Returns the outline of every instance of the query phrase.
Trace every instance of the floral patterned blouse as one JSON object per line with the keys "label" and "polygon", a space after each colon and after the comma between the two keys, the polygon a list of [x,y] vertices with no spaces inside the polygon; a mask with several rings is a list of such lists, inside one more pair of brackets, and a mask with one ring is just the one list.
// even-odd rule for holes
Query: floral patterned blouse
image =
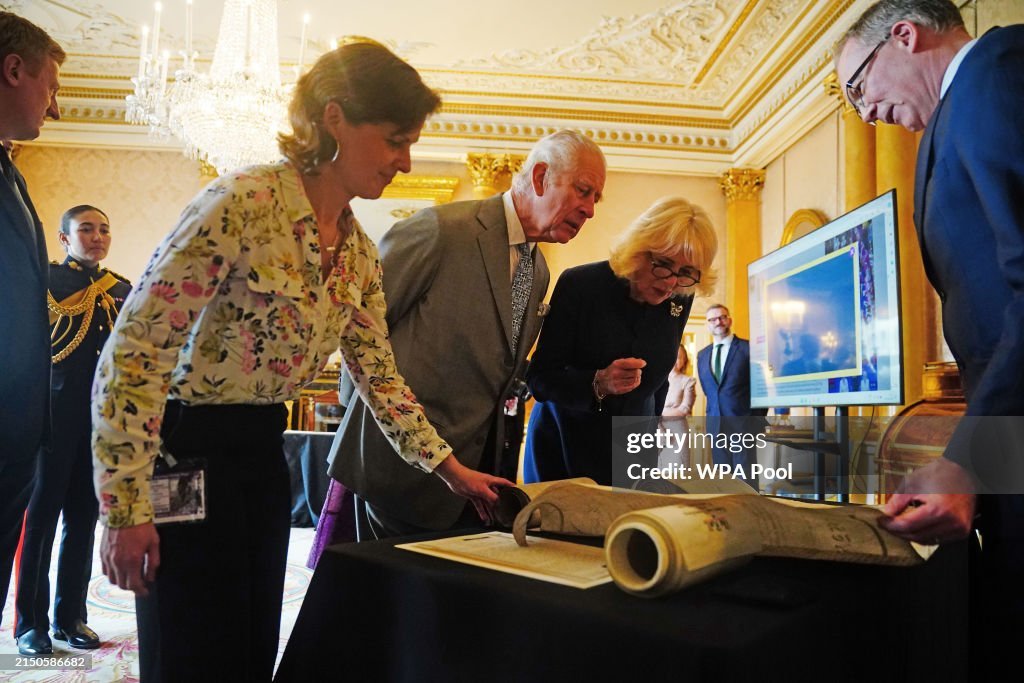
{"label": "floral patterned blouse", "polygon": [[109,527],[117,528],[146,523],[154,519],[149,488],[166,399],[171,398],[190,404],[272,404],[298,398],[301,387],[314,380],[338,345],[357,388],[401,457],[429,473],[451,452],[426,419],[418,402],[396,369],[386,326],[378,249],[354,220],[351,234],[339,250],[338,262],[324,283],[317,223],[296,171],[287,161],[276,165],[257,166],[217,179],[199,194],[184,211],[175,229],[163,240],[123,308],[99,362],[93,389],[93,444],[95,475],[102,517]]}

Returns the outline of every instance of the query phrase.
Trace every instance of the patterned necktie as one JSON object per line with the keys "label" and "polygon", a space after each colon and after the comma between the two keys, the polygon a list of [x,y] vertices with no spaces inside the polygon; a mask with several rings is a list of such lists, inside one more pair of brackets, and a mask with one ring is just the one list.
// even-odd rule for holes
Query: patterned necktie
{"label": "patterned necktie", "polygon": [[527,243],[515,245],[519,253],[519,259],[513,275],[511,290],[512,294],[512,311],[513,317],[512,350],[514,357],[517,351],[520,333],[524,316],[528,303],[532,286],[534,268],[530,249]]}
{"label": "patterned necktie", "polygon": [[714,349],[715,353],[714,356],[714,368],[713,372],[715,381],[720,384],[721,380],[721,351],[723,344],[715,344]]}

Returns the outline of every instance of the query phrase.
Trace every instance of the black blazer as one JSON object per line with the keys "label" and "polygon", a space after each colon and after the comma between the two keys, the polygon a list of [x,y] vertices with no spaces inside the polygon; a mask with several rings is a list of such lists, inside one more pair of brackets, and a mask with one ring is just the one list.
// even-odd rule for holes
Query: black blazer
{"label": "black blazer", "polygon": [[[527,374],[527,382],[537,401],[531,413],[525,448],[524,476],[527,482],[587,476],[603,484],[611,484],[613,416],[660,416],[668,389],[668,375],[676,360],[677,351],[694,297],[676,297],[655,307],[630,300],[628,282],[616,276],[606,261],[570,268],[561,274],[551,299],[551,307]],[[646,361],[639,386],[627,394],[605,397],[599,410],[591,384],[596,371],[623,357],[639,357]]]}
{"label": "black blazer", "polygon": [[35,456],[49,429],[50,346],[46,296],[48,285],[48,262],[42,226],[30,199],[23,176],[12,166],[17,185],[31,216],[29,223],[12,186],[0,175],[0,291],[4,297],[0,305],[0,332],[4,336],[0,343],[0,462],[24,461]]}

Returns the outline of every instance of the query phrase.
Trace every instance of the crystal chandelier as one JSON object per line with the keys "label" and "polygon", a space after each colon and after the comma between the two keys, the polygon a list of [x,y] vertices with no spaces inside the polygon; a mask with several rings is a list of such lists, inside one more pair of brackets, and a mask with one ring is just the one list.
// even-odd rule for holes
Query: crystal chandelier
{"label": "crystal chandelier", "polygon": [[[186,155],[210,164],[220,173],[242,166],[272,162],[280,158],[276,140],[277,133],[285,128],[287,88],[282,87],[278,59],[277,0],[226,0],[224,7],[212,64],[207,74],[196,70],[196,54],[192,50],[192,0],[186,0],[186,44],[182,68],[174,72],[173,82],[168,84],[169,51],[159,52],[161,4],[157,3],[151,44],[147,46],[149,32],[143,26],[138,75],[133,80],[135,94],[127,96],[127,122],[149,126],[151,133],[164,137],[172,135],[183,140]],[[305,22],[303,28],[303,52],[305,47]]]}

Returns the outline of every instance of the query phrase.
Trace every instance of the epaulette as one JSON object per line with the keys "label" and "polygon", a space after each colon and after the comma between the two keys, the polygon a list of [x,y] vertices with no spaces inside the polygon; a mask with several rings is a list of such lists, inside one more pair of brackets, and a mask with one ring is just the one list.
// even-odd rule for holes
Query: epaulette
{"label": "epaulette", "polygon": [[102,268],[101,271],[104,272],[109,273],[121,281],[127,284],[131,284],[129,279],[122,275],[116,272],[106,268]]}

